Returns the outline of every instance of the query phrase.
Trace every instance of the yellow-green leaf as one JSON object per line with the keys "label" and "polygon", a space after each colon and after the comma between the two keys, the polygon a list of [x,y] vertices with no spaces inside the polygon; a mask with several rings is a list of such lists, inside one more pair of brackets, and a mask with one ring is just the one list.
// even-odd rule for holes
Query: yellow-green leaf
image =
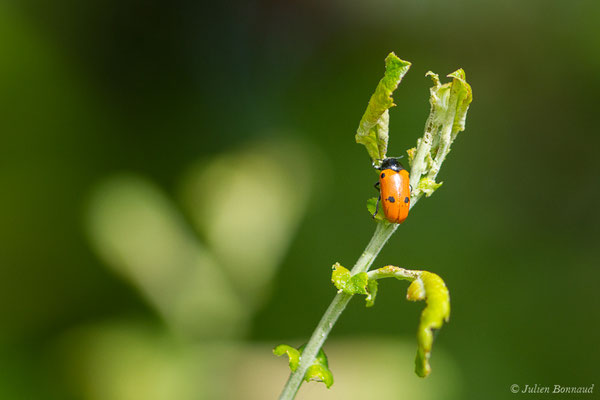
{"label": "yellow-green leaf", "polygon": [[356,142],[365,146],[373,162],[377,165],[385,158],[387,151],[387,146],[389,134],[389,108],[394,106],[392,95],[403,77],[410,68],[411,63],[400,59],[392,52],[386,58],[386,70],[384,76],[380,81],[368,104],[367,108],[360,122],[355,136]]}
{"label": "yellow-green leaf", "polygon": [[367,288],[368,282],[368,276],[366,272],[359,273],[355,275],[351,275],[350,271],[345,268],[338,263],[333,264],[332,281],[338,290],[348,294],[368,294]]}
{"label": "yellow-green leaf", "polygon": [[374,305],[378,289],[378,284],[377,280],[373,279],[369,279],[368,282],[368,294],[366,298],[366,307],[371,307]]}
{"label": "yellow-green leaf", "polygon": [[362,294],[367,296],[365,300],[367,308],[373,306],[376,297],[378,286],[376,279],[370,279],[368,273],[363,272],[352,275],[350,271],[345,268],[338,263],[333,265],[332,280],[338,291],[353,295],[356,294]]}
{"label": "yellow-green leaf", "polygon": [[295,371],[298,367],[300,359],[300,351],[288,345],[282,344],[274,348],[273,352],[276,356],[280,356],[287,353],[289,360],[289,365],[291,372]]}
{"label": "yellow-green leaf", "polygon": [[[307,370],[304,376],[304,380],[308,382],[310,380],[323,382],[329,389],[333,383],[333,376],[330,370],[329,370],[327,357],[323,350],[320,349],[312,365]],[[282,344],[274,348],[273,352],[276,356],[280,356],[284,354],[287,354],[289,358],[289,367],[292,372],[296,371],[299,365],[301,356],[306,345],[303,345],[296,349],[288,345]]]}
{"label": "yellow-green leaf", "polygon": [[443,183],[444,182],[437,183],[433,180],[428,178],[422,178],[419,182],[418,186],[418,190],[426,195],[426,197],[430,197],[436,189],[437,190]]}
{"label": "yellow-green leaf", "polygon": [[308,381],[312,380],[322,382],[326,385],[327,389],[331,387],[333,383],[333,376],[330,370],[329,370],[327,357],[321,348],[318,353],[313,364],[308,368],[303,380]]}
{"label": "yellow-green leaf", "polygon": [[411,282],[407,291],[407,300],[414,301],[426,300],[426,306],[422,313],[417,333],[418,348],[415,363],[415,371],[418,376],[425,377],[430,373],[431,369],[429,363],[435,330],[440,329],[444,321],[448,321],[450,313],[450,303],[449,292],[444,282],[438,275],[426,271],[414,270],[410,270],[390,265],[368,272],[369,282],[380,279],[392,277],[401,280],[407,280]]}
{"label": "yellow-green leaf", "polygon": [[446,76],[453,78],[451,96],[456,96],[456,112],[454,118],[452,132],[452,139],[454,139],[459,132],[465,130],[466,117],[469,106],[472,100],[472,90],[470,86],[466,81],[465,73],[463,69],[460,69]]}
{"label": "yellow-green leaf", "polygon": [[467,112],[472,99],[472,89],[466,81],[464,70],[460,69],[448,75],[453,81],[441,85],[439,76],[430,71],[426,75],[433,79],[433,85],[430,89],[430,113],[425,125],[425,131],[423,137],[417,140],[416,151],[411,151],[410,158],[411,163],[410,183],[413,189],[411,201],[417,201],[423,194],[430,196],[439,184],[435,183],[436,178],[445,159],[451,149],[454,140],[460,131],[464,131]]}
{"label": "yellow-green leaf", "polygon": [[415,361],[415,370],[416,374],[422,377],[428,376],[431,370],[429,362],[434,338],[434,331],[441,328],[444,322],[449,321],[450,311],[450,303],[449,292],[443,280],[436,274],[425,271],[421,271],[420,276],[411,283],[407,292],[407,299],[413,301],[425,300],[427,304],[421,315],[417,336],[418,347],[417,354]]}

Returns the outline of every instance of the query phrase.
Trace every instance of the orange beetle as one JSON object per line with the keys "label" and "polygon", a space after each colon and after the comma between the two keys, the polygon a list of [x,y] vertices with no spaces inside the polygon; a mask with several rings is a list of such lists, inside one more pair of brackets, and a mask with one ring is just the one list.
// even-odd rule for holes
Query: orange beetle
{"label": "orange beetle", "polygon": [[396,158],[385,158],[378,169],[380,170],[379,181],[375,184],[375,188],[380,190],[380,194],[373,218],[377,214],[380,200],[382,203],[385,217],[389,222],[400,224],[407,218],[410,207],[410,194],[409,173]]}

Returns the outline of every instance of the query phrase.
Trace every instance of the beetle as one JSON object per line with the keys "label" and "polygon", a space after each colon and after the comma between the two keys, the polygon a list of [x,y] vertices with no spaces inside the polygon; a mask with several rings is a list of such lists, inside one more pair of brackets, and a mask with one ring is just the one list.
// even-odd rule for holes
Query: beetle
{"label": "beetle", "polygon": [[379,181],[374,185],[376,189],[380,191],[380,195],[377,201],[376,211],[373,215],[374,219],[378,211],[380,202],[382,203],[385,217],[389,222],[400,224],[407,218],[410,207],[410,194],[411,190],[409,180],[409,173],[400,162],[398,158],[385,158],[377,169],[381,171],[379,175]]}

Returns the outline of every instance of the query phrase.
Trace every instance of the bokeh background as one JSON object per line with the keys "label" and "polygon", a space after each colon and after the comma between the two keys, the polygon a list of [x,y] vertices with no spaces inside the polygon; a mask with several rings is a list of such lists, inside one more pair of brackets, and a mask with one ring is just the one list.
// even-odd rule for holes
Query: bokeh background
{"label": "bokeh background", "polygon": [[51,1],[0,1],[0,399],[163,400],[275,399],[287,377],[287,362],[270,354],[277,343],[303,344],[335,293],[330,280],[330,266],[337,261],[350,268],[375,230],[364,205],[376,178],[364,149],[354,143],[354,132],[372,91],[383,73],[385,56],[391,51],[414,64],[395,95],[397,106],[391,113],[390,155],[400,155],[420,137],[429,110],[427,70],[444,75],[462,66],[475,92],[465,131],[459,136],[440,176],[445,186],[417,206],[375,262],[433,270],[446,280],[452,295],[452,319],[437,336],[432,360],[433,374],[424,381],[414,375],[415,333],[422,304],[406,303],[404,282],[383,281],[376,307],[365,310],[362,300],[354,300],[338,323],[325,347],[337,383],[328,391],[320,384],[303,385],[298,399],[511,399],[510,384],[596,386],[595,393],[572,398],[599,398],[600,317],[598,111],[600,84],[600,4],[596,1],[346,1],[171,2],[127,0]]}

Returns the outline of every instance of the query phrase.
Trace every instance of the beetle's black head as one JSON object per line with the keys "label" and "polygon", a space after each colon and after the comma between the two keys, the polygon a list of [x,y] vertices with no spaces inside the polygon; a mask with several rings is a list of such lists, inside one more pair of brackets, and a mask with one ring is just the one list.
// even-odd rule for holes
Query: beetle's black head
{"label": "beetle's black head", "polygon": [[405,169],[401,163],[400,164],[399,158],[388,158],[384,159],[379,169],[382,170],[386,169],[390,169],[395,171],[398,172]]}

